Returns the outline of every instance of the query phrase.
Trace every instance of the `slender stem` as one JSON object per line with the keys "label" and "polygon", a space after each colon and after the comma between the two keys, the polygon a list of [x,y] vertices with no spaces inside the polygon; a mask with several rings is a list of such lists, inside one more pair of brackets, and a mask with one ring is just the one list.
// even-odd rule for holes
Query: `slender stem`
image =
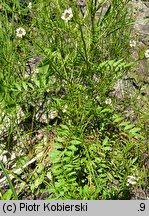
{"label": "slender stem", "polygon": [[81,35],[81,37],[83,44],[85,55],[85,59],[87,70],[89,70],[89,67],[88,58],[86,45],[83,33],[82,26],[79,24]]}
{"label": "slender stem", "polygon": [[92,36],[91,49],[90,47],[91,51],[94,49],[96,43],[95,42],[95,21],[96,7],[97,2],[96,0],[94,4],[93,1],[93,0],[91,2],[91,28]]}

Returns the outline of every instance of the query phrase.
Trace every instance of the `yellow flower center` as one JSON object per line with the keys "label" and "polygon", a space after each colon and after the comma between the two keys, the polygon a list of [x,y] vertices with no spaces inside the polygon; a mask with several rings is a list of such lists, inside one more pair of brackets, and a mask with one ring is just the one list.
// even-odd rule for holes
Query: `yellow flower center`
{"label": "yellow flower center", "polygon": [[19,30],[19,34],[23,34],[23,31],[21,30]]}
{"label": "yellow flower center", "polygon": [[70,13],[66,13],[65,15],[65,19],[67,19],[70,15]]}

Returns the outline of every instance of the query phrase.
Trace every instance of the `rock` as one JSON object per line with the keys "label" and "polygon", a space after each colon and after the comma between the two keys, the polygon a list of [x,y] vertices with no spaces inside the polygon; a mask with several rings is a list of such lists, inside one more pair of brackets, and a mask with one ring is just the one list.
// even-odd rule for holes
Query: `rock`
{"label": "rock", "polygon": [[26,64],[26,71],[28,75],[32,74],[37,67],[39,63],[40,63],[42,59],[40,57],[36,56],[37,57],[34,57],[28,60]]}

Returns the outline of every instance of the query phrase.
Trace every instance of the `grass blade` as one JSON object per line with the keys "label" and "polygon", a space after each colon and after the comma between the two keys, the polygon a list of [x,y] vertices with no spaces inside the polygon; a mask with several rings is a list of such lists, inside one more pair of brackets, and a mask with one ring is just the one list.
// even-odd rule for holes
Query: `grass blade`
{"label": "grass blade", "polygon": [[0,165],[5,176],[8,182],[9,186],[12,191],[14,199],[17,200],[18,200],[18,197],[14,187],[10,178],[8,174],[7,175],[7,171],[4,166],[1,160],[0,161]]}

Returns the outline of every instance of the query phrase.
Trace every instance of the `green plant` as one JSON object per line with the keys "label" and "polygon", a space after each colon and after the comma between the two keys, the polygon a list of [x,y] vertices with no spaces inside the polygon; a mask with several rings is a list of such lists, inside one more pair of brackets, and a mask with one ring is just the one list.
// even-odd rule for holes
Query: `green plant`
{"label": "green plant", "polygon": [[[130,60],[130,49],[129,42],[132,22],[128,7],[129,1],[125,0],[100,1],[86,1],[83,15],[76,1],[48,1],[38,0],[32,4],[30,9],[27,4],[16,1],[0,1],[2,7],[0,17],[0,46],[1,50],[0,57],[0,131],[0,136],[2,149],[15,150],[18,155],[21,149],[26,155],[25,161],[35,156],[40,152],[39,150],[44,149],[43,156],[47,158],[48,145],[51,145],[48,161],[52,164],[46,163],[45,168],[41,165],[44,160],[36,160],[31,169],[29,167],[23,170],[27,187],[33,198],[44,191],[48,191],[50,199],[130,199],[130,189],[126,186],[128,178],[137,168],[145,180],[145,170],[140,162],[143,153],[147,148],[144,144],[144,136],[146,140],[146,130],[143,125],[146,117],[134,124],[123,113],[127,106],[135,104],[136,97],[127,97],[121,100],[114,97],[113,90],[117,82],[127,76],[137,62]],[[25,32],[19,37],[16,30],[21,27]],[[42,138],[44,131],[47,135],[45,140],[39,139],[38,132]],[[55,136],[51,143],[50,131],[54,132]],[[34,59],[40,60],[37,64],[31,65]],[[21,157],[17,157],[15,162],[18,166]],[[140,114],[140,110],[132,109]],[[17,194],[20,195],[24,188]],[[27,172],[31,173],[29,178]]]}

